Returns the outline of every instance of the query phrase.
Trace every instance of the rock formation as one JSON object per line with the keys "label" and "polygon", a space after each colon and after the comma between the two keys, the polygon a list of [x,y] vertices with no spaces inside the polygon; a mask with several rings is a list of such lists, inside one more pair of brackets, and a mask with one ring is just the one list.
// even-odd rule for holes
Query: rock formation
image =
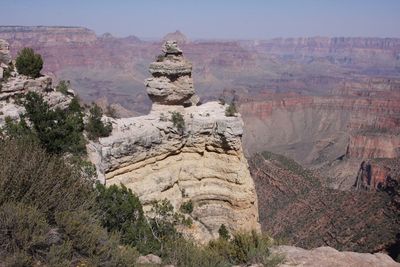
{"label": "rock formation", "polygon": [[[6,116],[18,121],[20,114],[24,114],[25,110],[18,99],[22,97],[29,92],[35,92],[43,96],[44,100],[48,103],[51,108],[56,108],[58,107],[64,109],[68,106],[74,94],[73,90],[69,90],[69,95],[65,95],[60,92],[57,92],[52,83],[52,79],[48,76],[45,75],[35,79],[19,74],[13,69],[10,69],[10,76],[5,80],[0,80],[0,127],[4,125]],[[0,61],[8,63],[12,60],[7,53],[8,45],[4,40],[0,39],[0,56],[5,55]],[[0,75],[2,70],[0,67]]]}
{"label": "rock formation", "polygon": [[5,40],[1,39],[0,40],[0,65],[1,63],[5,64],[9,64],[11,60],[10,52],[9,49],[9,45]]}
{"label": "rock formation", "polygon": [[284,263],[278,265],[278,267],[325,267],[374,267],[378,266],[385,267],[399,267],[400,263],[397,263],[387,255],[380,253],[369,254],[367,253],[360,253],[345,251],[341,252],[329,247],[321,247],[310,250],[306,250],[301,248],[289,246],[280,246],[273,249],[271,252],[285,255],[285,259]]}
{"label": "rock formation", "polygon": [[[195,94],[190,75],[191,65],[182,59],[181,52],[174,42],[167,42],[164,48],[165,58],[162,62],[151,64],[150,70],[154,77],[146,81],[149,94],[154,101],[151,113],[145,116],[113,120],[113,133],[108,137],[99,139],[99,143],[89,144],[90,157],[97,167],[107,185],[122,183],[138,195],[147,210],[153,200],[169,199],[177,211],[185,202],[192,201],[194,211],[189,215],[194,221],[193,226],[184,231],[198,240],[206,241],[218,236],[218,229],[224,223],[230,231],[259,229],[256,193],[242,149],[241,137],[243,133],[243,123],[239,115],[234,117],[225,116],[225,106],[215,102],[210,102],[202,105],[186,107],[181,105]],[[153,82],[158,82],[161,78],[163,91],[162,97],[156,93],[157,88],[153,87]],[[171,76],[178,76],[177,80],[182,78],[186,80],[176,87],[176,80],[170,80]]]}
{"label": "rock formation", "polygon": [[195,90],[193,85],[192,72],[192,64],[185,59],[182,54],[182,50],[178,46],[176,41],[165,41],[163,48],[163,54],[157,57],[157,62],[151,63],[149,70],[153,77],[146,80],[145,83],[149,97],[155,103],[166,105],[187,105],[185,106],[196,105],[198,102],[198,98],[195,94]]}
{"label": "rock formation", "polygon": [[9,44],[4,40],[0,39],[0,82],[3,78],[4,69],[8,68],[9,63],[11,62],[11,58],[9,48]]}

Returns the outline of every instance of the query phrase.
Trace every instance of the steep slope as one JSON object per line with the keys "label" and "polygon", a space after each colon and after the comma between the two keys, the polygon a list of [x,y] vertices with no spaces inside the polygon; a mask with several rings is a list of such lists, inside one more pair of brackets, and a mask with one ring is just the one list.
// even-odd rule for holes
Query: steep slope
{"label": "steep slope", "polygon": [[251,171],[256,187],[258,197],[260,220],[263,230],[268,232],[277,238],[281,238],[290,244],[306,248],[312,248],[320,246],[330,246],[340,250],[348,250],[360,252],[388,251],[395,259],[399,253],[400,243],[398,238],[399,232],[399,207],[395,196],[382,192],[350,191],[340,191],[326,188],[321,185],[320,179],[304,169],[293,161],[281,156],[266,152],[262,155],[258,154],[251,158],[249,162]]}

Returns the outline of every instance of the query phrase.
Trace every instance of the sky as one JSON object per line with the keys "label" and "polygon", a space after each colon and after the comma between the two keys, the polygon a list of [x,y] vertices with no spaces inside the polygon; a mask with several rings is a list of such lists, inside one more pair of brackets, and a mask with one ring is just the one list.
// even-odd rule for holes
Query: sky
{"label": "sky", "polygon": [[59,26],[83,26],[93,30],[99,35],[107,32],[119,37],[133,35],[143,38],[159,38],[178,29],[192,39],[265,39],[277,37],[341,36],[384,37],[400,37],[400,0],[0,0],[0,25],[23,25],[32,26],[36,25]]}

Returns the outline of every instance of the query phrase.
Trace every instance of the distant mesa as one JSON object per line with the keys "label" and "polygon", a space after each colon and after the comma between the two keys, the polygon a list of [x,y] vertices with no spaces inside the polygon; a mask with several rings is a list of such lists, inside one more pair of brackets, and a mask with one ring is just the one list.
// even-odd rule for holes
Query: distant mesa
{"label": "distant mesa", "polygon": [[165,42],[169,40],[174,40],[179,44],[185,44],[190,43],[190,41],[183,33],[178,30],[177,31],[170,33],[166,34],[163,38],[162,41]]}

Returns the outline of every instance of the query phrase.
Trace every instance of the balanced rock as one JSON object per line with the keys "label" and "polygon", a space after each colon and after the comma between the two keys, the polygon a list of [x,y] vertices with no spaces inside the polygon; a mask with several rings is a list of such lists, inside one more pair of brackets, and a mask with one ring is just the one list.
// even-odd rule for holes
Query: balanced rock
{"label": "balanced rock", "polygon": [[192,64],[183,57],[183,54],[176,41],[168,41],[164,43],[163,50],[163,54],[159,55],[156,62],[151,63],[149,69],[152,76],[151,78],[146,79],[145,84],[149,96],[153,103],[168,105],[182,105],[187,106],[196,105],[198,101],[198,97],[195,97],[195,91],[192,76]]}

